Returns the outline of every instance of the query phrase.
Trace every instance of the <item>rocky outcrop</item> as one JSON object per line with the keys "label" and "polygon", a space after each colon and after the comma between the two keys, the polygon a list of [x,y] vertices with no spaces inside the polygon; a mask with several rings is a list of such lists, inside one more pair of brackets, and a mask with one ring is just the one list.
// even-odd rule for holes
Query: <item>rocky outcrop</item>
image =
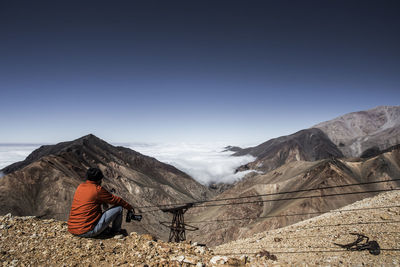
{"label": "rocky outcrop", "polygon": [[228,146],[224,147],[223,153],[224,152],[229,152],[227,151],[232,152],[238,152],[242,150],[242,148],[237,146]]}
{"label": "rocky outcrop", "polygon": [[[68,218],[70,206],[76,187],[83,181],[87,168],[94,166],[100,167],[104,174],[103,185],[110,191],[126,200],[135,207],[151,206],[172,203],[190,202],[205,199],[214,194],[206,187],[198,183],[186,174],[172,166],[160,162],[155,159],[123,147],[115,147],[92,135],[88,135],[73,141],[61,143],[53,146],[43,146],[29,155],[25,161],[17,163],[3,169],[6,175],[0,179],[0,214],[12,213],[14,215],[33,215],[64,220]],[[159,220],[170,221],[169,215],[156,210],[146,213],[141,224],[129,224],[127,228],[141,227],[136,231],[144,233],[150,233],[161,238],[167,238],[169,231],[159,225]]]}
{"label": "rocky outcrop", "polygon": [[277,168],[287,163],[294,161],[315,161],[323,159],[343,157],[341,152],[320,129],[306,129],[290,135],[272,139],[255,147],[245,148],[232,155],[239,156],[250,154],[258,159],[239,168],[240,171],[251,169],[266,172]]}
{"label": "rocky outcrop", "polygon": [[400,148],[400,144],[393,146],[388,148],[384,150],[381,150],[377,147],[376,146],[366,150],[362,153],[360,157],[363,158],[367,158],[374,157],[387,152],[391,152]]}
{"label": "rocky outcrop", "polygon": [[329,121],[323,122],[312,127],[315,128],[319,128],[334,142],[346,157],[358,157],[365,151],[373,147],[377,147],[380,151],[395,145],[400,144],[400,106],[381,106],[376,108],[365,111],[355,112],[344,115]]}

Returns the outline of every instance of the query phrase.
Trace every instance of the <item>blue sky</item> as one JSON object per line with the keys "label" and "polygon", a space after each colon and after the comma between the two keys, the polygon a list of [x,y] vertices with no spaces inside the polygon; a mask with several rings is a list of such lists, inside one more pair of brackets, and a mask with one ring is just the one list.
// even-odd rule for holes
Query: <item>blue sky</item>
{"label": "blue sky", "polygon": [[399,105],[400,93],[400,4],[395,1],[0,1],[0,143],[50,143],[70,140],[92,133],[109,142],[225,142],[229,144],[255,144],[296,131],[350,112],[369,109],[381,105]]}

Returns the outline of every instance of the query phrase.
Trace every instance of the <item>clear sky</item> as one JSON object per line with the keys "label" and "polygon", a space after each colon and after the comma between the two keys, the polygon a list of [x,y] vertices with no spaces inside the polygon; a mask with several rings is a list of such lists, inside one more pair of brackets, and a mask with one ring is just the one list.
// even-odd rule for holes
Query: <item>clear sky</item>
{"label": "clear sky", "polygon": [[231,144],[255,144],[300,130],[349,112],[369,109],[381,105],[400,105],[400,1],[339,0],[331,1],[266,1],[202,1],[38,1],[2,1],[0,5],[0,143],[50,143],[70,140],[92,133],[109,142],[196,142],[221,141]]}

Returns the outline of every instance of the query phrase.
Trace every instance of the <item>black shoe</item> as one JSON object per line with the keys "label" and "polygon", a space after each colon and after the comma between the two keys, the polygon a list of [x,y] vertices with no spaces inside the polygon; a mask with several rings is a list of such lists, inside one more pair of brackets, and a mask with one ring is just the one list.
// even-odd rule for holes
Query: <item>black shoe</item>
{"label": "black shoe", "polygon": [[111,233],[115,235],[123,235],[124,237],[128,236],[128,233],[126,229],[121,229],[117,231],[112,231],[111,229]]}
{"label": "black shoe", "polygon": [[119,231],[119,235],[120,234],[126,237],[127,235],[128,237],[128,233],[126,229],[122,229]]}
{"label": "black shoe", "polygon": [[110,227],[107,227],[106,229],[102,231],[99,235],[98,235],[93,238],[102,239],[106,239],[114,237],[115,233],[112,231]]}

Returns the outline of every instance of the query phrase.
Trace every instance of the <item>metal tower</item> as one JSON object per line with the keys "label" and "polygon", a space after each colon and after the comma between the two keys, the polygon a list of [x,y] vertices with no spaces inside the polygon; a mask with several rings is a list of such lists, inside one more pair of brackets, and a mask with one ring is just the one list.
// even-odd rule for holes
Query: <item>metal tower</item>
{"label": "metal tower", "polygon": [[192,231],[198,230],[198,228],[184,223],[184,214],[189,208],[193,206],[193,204],[191,203],[186,205],[172,208],[162,209],[160,209],[164,212],[169,212],[173,214],[173,217],[171,225],[167,225],[167,222],[161,222],[161,224],[166,226],[170,228],[171,229],[168,242],[178,242],[185,241],[186,239],[185,230]]}

